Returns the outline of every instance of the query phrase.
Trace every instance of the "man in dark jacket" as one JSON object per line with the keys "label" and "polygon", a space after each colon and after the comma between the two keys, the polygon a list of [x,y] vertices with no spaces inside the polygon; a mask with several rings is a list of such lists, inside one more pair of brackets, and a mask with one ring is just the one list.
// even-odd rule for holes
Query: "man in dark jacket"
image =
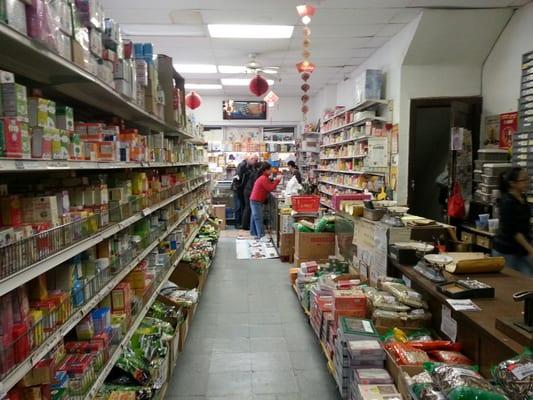
{"label": "man in dark jacket", "polygon": [[255,154],[248,158],[247,163],[247,167],[244,172],[243,177],[241,181],[243,189],[243,202],[244,206],[242,216],[242,230],[250,230],[250,219],[251,215],[250,202],[250,196],[255,182],[257,169],[258,165],[258,156]]}
{"label": "man in dark jacket", "polygon": [[250,157],[245,157],[244,160],[239,163],[236,170],[236,174],[233,179],[232,183],[231,188],[234,193],[235,219],[235,227],[237,228],[242,225],[242,217],[244,210],[245,206],[244,197],[244,190],[243,179],[247,169],[248,169],[248,158]]}

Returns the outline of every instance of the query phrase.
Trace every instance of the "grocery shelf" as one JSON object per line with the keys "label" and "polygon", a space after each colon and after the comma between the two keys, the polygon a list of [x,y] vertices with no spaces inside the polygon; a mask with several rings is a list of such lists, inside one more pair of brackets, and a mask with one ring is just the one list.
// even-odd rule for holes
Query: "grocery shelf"
{"label": "grocery shelf", "polygon": [[322,200],[320,202],[321,205],[327,207],[325,208],[333,209],[333,207],[329,204]]}
{"label": "grocery shelf", "polygon": [[141,108],[119,93],[99,78],[68,60],[55,53],[42,44],[22,34],[4,23],[0,23],[0,69],[16,72],[20,76],[38,83],[49,92],[72,99],[74,103],[86,105],[93,107],[104,113],[113,115],[140,126],[158,131],[175,132],[183,137],[188,137],[178,127],[167,123],[163,120]]}
{"label": "grocery shelf", "polygon": [[368,175],[381,176],[385,176],[385,174],[384,173],[365,171],[349,171],[337,170],[321,169],[317,169],[318,172],[331,173],[351,174],[356,175]]}
{"label": "grocery shelf", "polygon": [[191,244],[205,222],[204,219],[198,226],[189,237],[177,259],[164,275],[152,294],[148,300],[136,316],[128,331],[124,336],[119,345],[115,349],[103,369],[98,373],[98,377],[87,394],[84,397],[85,400],[92,400],[96,395],[98,391],[105,381],[106,378],[109,373],[122,353],[122,349],[126,346],[144,318],[144,317],[158,296],[160,290],[169,278]]}
{"label": "grocery shelf", "polygon": [[0,172],[40,171],[67,170],[81,170],[85,169],[89,170],[98,169],[102,170],[132,168],[153,168],[176,167],[196,166],[207,165],[207,162],[185,162],[181,163],[153,162],[122,162],[118,161],[114,162],[90,161],[66,160],[52,160],[30,159],[12,159],[0,158]]}
{"label": "grocery shelf", "polygon": [[364,135],[366,136],[355,137],[357,138],[352,138],[333,143],[328,144],[320,145],[321,148],[334,147],[348,143],[361,141],[368,140],[369,136],[368,136]]}
{"label": "grocery shelf", "polygon": [[191,212],[198,204],[194,204],[189,207],[176,221],[161,234],[144,250],[137,256],[113,278],[99,290],[97,294],[72,314],[70,318],[52,334],[20,364],[9,373],[0,383],[2,390],[8,391],[13,387],[42,359],[46,356],[48,352],[60,342],[67,333],[71,330],[95,307],[117,286],[138,264],[141,261],[149,255],[152,250],[189,216]]}
{"label": "grocery shelf", "polygon": [[384,99],[370,99],[362,101],[354,106],[347,108],[339,112],[338,112],[331,116],[323,120],[323,123],[325,123],[332,119],[344,114],[345,113],[351,111],[362,111],[376,105],[383,105],[388,104],[388,100]]}
{"label": "grocery shelf", "polygon": [[330,197],[331,197],[335,194],[333,194],[327,191],[319,189],[319,192],[326,195]]}
{"label": "grocery shelf", "polygon": [[374,116],[375,117],[368,117],[357,120],[329,130],[321,133],[323,134],[321,135],[325,135],[337,132],[342,130],[348,127],[355,126],[359,126],[364,125],[368,122],[376,121],[383,122],[387,122],[386,118]]}
{"label": "grocery shelf", "polygon": [[324,160],[328,161],[330,160],[349,159],[361,159],[366,157],[368,155],[364,154],[361,154],[363,155],[344,156],[332,157],[321,157],[320,160]]}
{"label": "grocery shelf", "polygon": [[364,188],[347,185],[337,183],[325,180],[318,180],[318,182],[335,186],[345,188],[359,191],[363,191],[365,190]]}
{"label": "grocery shelf", "polygon": [[[182,193],[176,194],[167,199],[152,206],[147,207],[128,218],[120,222],[112,224],[100,231],[65,248],[35,263],[30,265],[18,272],[16,272],[0,281],[0,296],[1,296],[44,273],[84,251],[92,247],[159,209],[190,193],[209,182],[209,180],[207,180]],[[195,177],[193,180],[199,179]],[[187,184],[191,183],[188,180]]]}

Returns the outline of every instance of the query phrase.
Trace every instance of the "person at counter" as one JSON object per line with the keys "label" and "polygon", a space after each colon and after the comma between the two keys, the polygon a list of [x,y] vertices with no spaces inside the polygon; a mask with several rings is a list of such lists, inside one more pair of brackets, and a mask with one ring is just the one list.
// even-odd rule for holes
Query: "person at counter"
{"label": "person at counter", "polygon": [[291,160],[287,162],[287,164],[289,171],[291,174],[292,177],[293,175],[301,186],[302,183],[302,177],[299,169],[295,162],[292,160]]}
{"label": "person at counter", "polygon": [[533,276],[533,246],[531,243],[530,230],[531,230],[529,205],[526,200],[525,194],[528,189],[529,178],[527,173],[523,168],[515,167],[500,176],[500,190],[501,194],[500,205],[500,210],[499,229],[493,243],[493,256],[504,256],[507,266],[514,269],[528,276]]}
{"label": "person at counter", "polygon": [[241,227],[244,230],[248,230],[250,227],[250,217],[251,213],[250,208],[250,203],[249,199],[253,188],[253,185],[257,176],[258,160],[258,154],[253,154],[246,159],[246,163],[241,169],[241,173],[239,174],[240,178],[242,194],[241,213],[242,224]]}
{"label": "person at counter", "polygon": [[267,242],[271,239],[265,236],[264,228],[263,207],[267,200],[270,193],[275,190],[281,180],[279,177],[274,180],[270,180],[270,176],[272,173],[272,166],[267,162],[262,162],[258,172],[258,177],[254,184],[250,199],[251,216],[250,225],[250,231],[252,236],[257,239],[264,242]]}

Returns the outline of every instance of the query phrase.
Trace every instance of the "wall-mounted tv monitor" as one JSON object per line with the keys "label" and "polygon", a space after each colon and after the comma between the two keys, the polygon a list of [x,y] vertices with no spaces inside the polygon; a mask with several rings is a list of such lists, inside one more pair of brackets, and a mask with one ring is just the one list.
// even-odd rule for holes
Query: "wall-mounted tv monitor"
{"label": "wall-mounted tv monitor", "polygon": [[252,101],[230,100],[223,100],[223,120],[267,120],[267,103],[264,101]]}

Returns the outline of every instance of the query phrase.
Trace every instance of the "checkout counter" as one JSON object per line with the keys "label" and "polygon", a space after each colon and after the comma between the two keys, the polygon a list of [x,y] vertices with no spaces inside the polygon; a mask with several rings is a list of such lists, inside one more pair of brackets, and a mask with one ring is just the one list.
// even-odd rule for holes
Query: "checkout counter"
{"label": "checkout counter", "polygon": [[[365,256],[369,254],[372,259],[368,264],[373,264],[380,260],[387,266],[377,266],[379,274],[403,278],[409,286],[420,292],[428,302],[432,318],[431,328],[443,334],[441,327],[443,316],[446,324],[445,332],[456,330],[454,339],[464,344],[462,352],[473,360],[480,368],[481,373],[485,376],[490,376],[490,367],[523,351],[525,347],[533,347],[532,334],[517,327],[514,322],[524,322],[524,302],[514,302],[513,293],[522,291],[533,290],[533,280],[507,268],[498,273],[486,273],[463,275],[454,275],[444,272],[445,278],[450,281],[471,278],[487,284],[495,289],[495,298],[471,299],[482,310],[478,311],[455,311],[448,305],[446,296],[437,289],[437,284],[417,272],[412,265],[403,265],[390,256],[388,249],[393,237],[400,233],[405,239],[405,234],[392,228],[386,229],[387,242],[385,246],[373,242],[372,233],[368,235],[368,226],[375,224],[376,229],[373,234],[384,228],[383,223],[341,213],[336,213],[340,223],[336,223],[336,232],[337,254],[350,261],[362,276],[372,280],[372,270],[375,266],[365,265]],[[439,224],[432,228],[426,227],[410,227],[409,239],[431,242],[439,235],[438,231],[445,232],[452,240],[450,244],[456,241],[455,232],[451,226]],[[380,254],[384,249],[387,254]],[[533,297],[529,302],[533,304]]]}

